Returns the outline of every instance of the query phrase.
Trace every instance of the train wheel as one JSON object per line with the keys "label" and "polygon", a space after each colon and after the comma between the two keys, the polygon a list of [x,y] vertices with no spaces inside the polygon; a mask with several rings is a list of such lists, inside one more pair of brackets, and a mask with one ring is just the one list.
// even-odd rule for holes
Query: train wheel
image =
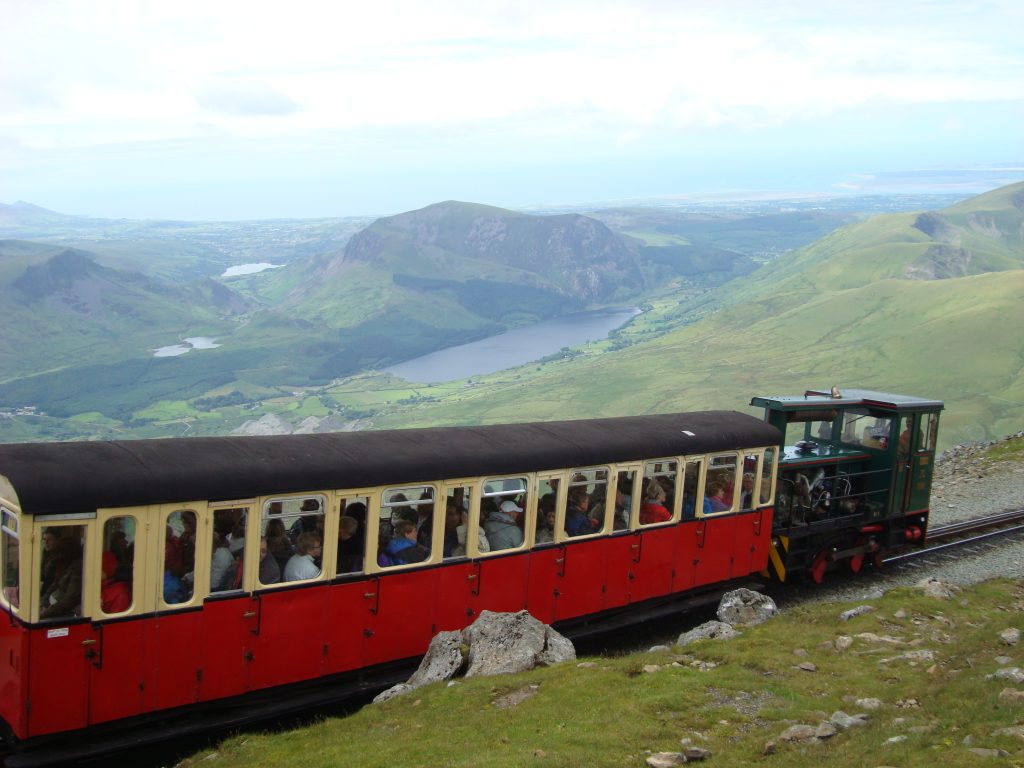
{"label": "train wheel", "polygon": [[858,575],[862,569],[864,558],[863,554],[858,554],[850,557],[848,564],[851,572]]}
{"label": "train wheel", "polygon": [[823,583],[825,573],[827,569],[829,550],[823,550],[817,554],[809,568],[809,573],[814,583],[819,584]]}

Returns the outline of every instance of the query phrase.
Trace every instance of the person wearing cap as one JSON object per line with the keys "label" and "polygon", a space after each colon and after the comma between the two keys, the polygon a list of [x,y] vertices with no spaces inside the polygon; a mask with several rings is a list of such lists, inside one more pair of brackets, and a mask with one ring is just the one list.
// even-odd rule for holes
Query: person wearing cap
{"label": "person wearing cap", "polygon": [[523,532],[519,525],[519,520],[524,510],[510,499],[500,503],[497,511],[491,513],[483,524],[483,527],[490,545],[490,550],[495,551],[520,547],[524,541]]}

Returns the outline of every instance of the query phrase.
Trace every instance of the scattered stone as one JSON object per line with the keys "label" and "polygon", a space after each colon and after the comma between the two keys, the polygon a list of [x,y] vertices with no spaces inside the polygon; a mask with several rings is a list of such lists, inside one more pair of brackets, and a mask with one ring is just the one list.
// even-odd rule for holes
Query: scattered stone
{"label": "scattered stone", "polygon": [[1018,725],[997,730],[993,732],[992,736],[1008,736],[1024,740],[1024,725]]}
{"label": "scattered stone", "polygon": [[373,703],[381,703],[412,691],[416,689],[406,683],[399,683],[386,690],[379,694],[373,699]]}
{"label": "scattered stone", "polygon": [[657,672],[662,668],[658,665],[654,664],[643,665],[643,671],[646,673],[653,673]]}
{"label": "scattered stone", "polygon": [[803,662],[796,666],[797,669],[808,672],[816,672],[817,668],[815,664],[811,662]]}
{"label": "scattered stone", "polygon": [[836,645],[831,641],[824,641],[818,645],[817,649],[821,651],[828,651],[836,649]]}
{"label": "scattered stone", "polygon": [[1004,666],[1009,664],[1014,660],[1010,657],[1006,656],[998,656],[993,659],[998,665]]}
{"label": "scattered stone", "polygon": [[847,621],[858,616],[875,611],[876,607],[872,605],[861,605],[843,612],[839,616],[839,621]]}
{"label": "scattered stone", "polygon": [[904,609],[900,608],[893,614],[894,618],[901,620],[906,618],[908,614]]}
{"label": "scattered stone", "polygon": [[877,587],[867,591],[859,598],[862,599],[867,600],[874,599],[879,599],[884,597],[885,593],[883,589]]}
{"label": "scattered stone", "polygon": [[869,632],[863,632],[856,635],[857,638],[869,643],[893,645],[905,645],[906,641],[900,638],[884,635],[880,635]]}
{"label": "scattered stone", "polygon": [[907,740],[908,737],[905,735],[897,735],[885,740],[882,745],[886,745],[900,743]]}
{"label": "scattered stone", "polygon": [[717,612],[718,620],[730,625],[754,625],[764,622],[776,615],[778,611],[776,604],[770,597],[746,588],[741,588],[726,593],[721,600]]}
{"label": "scattered stone", "polygon": [[582,662],[576,665],[578,668],[585,669],[591,669],[599,667],[596,662],[592,662],[588,661],[589,662]]}
{"label": "scattered stone", "polygon": [[762,751],[762,756],[769,756],[775,754],[777,749],[777,745],[775,741],[766,742]]}
{"label": "scattered stone", "polygon": [[993,749],[976,747],[972,747],[968,751],[977,756],[986,758],[997,757],[1006,757],[1010,754],[1003,749]]}
{"label": "scattered stone", "polygon": [[798,657],[805,658],[809,656],[809,654],[806,649],[800,648],[796,648],[798,649],[794,649],[793,654]]}
{"label": "scattered stone", "polygon": [[711,751],[705,748],[690,746],[684,746],[682,753],[686,761],[699,761],[707,759],[711,756]]}
{"label": "scattered stone", "polygon": [[648,650],[647,653],[665,652],[671,650],[669,646],[661,644],[650,647]]}
{"label": "scattered stone", "polygon": [[697,641],[707,639],[716,639],[727,640],[732,639],[742,634],[727,623],[719,621],[709,621],[691,630],[680,635],[676,643],[679,646],[685,646]]}
{"label": "scattered stone", "polygon": [[815,729],[815,739],[824,740],[833,737],[838,733],[837,727],[832,723],[828,721],[822,721]]}
{"label": "scattered stone", "polygon": [[534,750],[533,755],[538,758],[545,758],[546,754],[545,750],[539,748]]}
{"label": "scattered stone", "polygon": [[929,577],[916,584],[915,587],[921,589],[926,597],[948,600],[951,599],[960,588],[954,585],[943,582],[933,577]]}
{"label": "scattered stone", "polygon": [[1024,691],[1011,688],[1005,688],[1000,693],[998,699],[1001,704],[1013,705],[1015,706],[1024,705]]}
{"label": "scattered stone", "polygon": [[1002,668],[997,670],[994,674],[987,676],[989,678],[1002,679],[1006,679],[1018,685],[1024,684],[1024,671],[1017,667],[1010,668]]}
{"label": "scattered stone", "polygon": [[686,762],[685,756],[678,752],[659,752],[653,754],[646,758],[646,764],[652,768],[673,768]]}
{"label": "scattered stone", "polygon": [[835,646],[836,650],[841,652],[849,649],[853,644],[853,638],[845,635],[839,635],[835,641]]}
{"label": "scattered stone", "polygon": [[879,698],[862,698],[855,701],[856,705],[862,709],[871,711],[881,709],[883,703]]}
{"label": "scattered stone", "polygon": [[912,709],[920,707],[920,701],[914,697],[898,700],[894,703],[896,707],[902,709]]}
{"label": "scattered stone", "polygon": [[1019,643],[1021,634],[1020,630],[1016,628],[1007,628],[1001,632],[999,636],[1002,643],[1009,646],[1014,646]]}
{"label": "scattered stone", "polygon": [[783,731],[778,738],[782,741],[787,742],[807,742],[816,740],[816,731],[815,727],[804,724],[796,724]]}
{"label": "scattered stone", "polygon": [[933,731],[935,727],[934,725],[920,725],[916,726],[913,726],[908,729],[909,733],[916,734],[920,734],[929,733]]}
{"label": "scattered stone", "polygon": [[842,730],[847,730],[852,727],[865,725],[868,720],[868,715],[865,714],[849,715],[841,710],[838,710],[830,716],[830,722],[836,727]]}
{"label": "scattered stone", "polygon": [[500,697],[493,702],[493,706],[500,709],[513,708],[523,701],[536,694],[539,689],[539,685],[534,684],[523,687]]}
{"label": "scattered stone", "polygon": [[882,665],[898,662],[905,662],[909,665],[913,666],[919,663],[935,661],[935,656],[933,651],[925,649],[921,649],[904,653],[897,656],[879,660],[877,664]]}

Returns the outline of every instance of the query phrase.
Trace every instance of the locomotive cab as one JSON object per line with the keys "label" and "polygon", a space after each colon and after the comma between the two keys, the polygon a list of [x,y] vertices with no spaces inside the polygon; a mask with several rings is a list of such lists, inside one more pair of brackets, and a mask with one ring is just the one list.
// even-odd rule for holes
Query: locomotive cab
{"label": "locomotive cab", "polygon": [[857,573],[866,559],[880,566],[884,551],[908,544],[923,544],[927,532],[930,490],[941,401],[865,390],[808,391],[801,397],[754,397],[750,404],[764,408],[765,420],[785,434],[779,467],[770,572],[779,581],[799,572],[820,583],[826,571],[843,565]]}

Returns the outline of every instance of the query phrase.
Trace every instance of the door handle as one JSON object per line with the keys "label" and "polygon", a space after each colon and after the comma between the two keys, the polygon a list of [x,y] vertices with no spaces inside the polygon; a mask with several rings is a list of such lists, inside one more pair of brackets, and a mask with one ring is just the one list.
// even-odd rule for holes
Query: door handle
{"label": "door handle", "polygon": [[86,639],[81,642],[82,647],[83,646],[90,646],[96,644],[97,641],[94,639]]}

